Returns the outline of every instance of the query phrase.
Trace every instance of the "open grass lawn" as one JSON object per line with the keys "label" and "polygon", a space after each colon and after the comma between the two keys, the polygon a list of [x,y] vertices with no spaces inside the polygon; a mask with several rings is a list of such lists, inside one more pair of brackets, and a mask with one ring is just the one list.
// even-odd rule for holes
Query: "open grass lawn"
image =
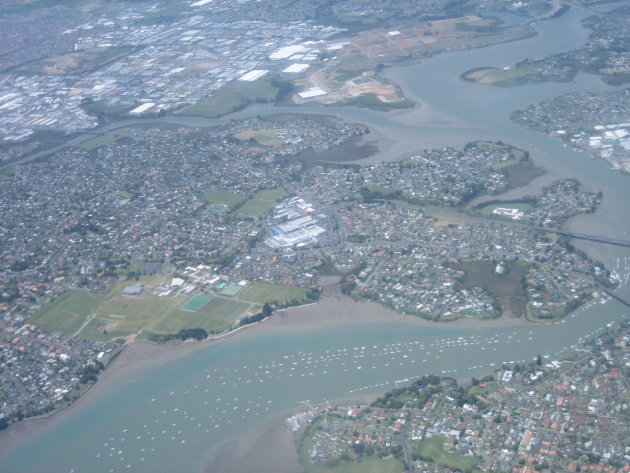
{"label": "open grass lawn", "polygon": [[235,215],[240,218],[253,217],[259,217],[264,215],[275,206],[277,202],[288,195],[286,191],[282,188],[262,190],[257,192],[248,200],[245,203],[235,210]]}
{"label": "open grass lawn", "polygon": [[235,285],[231,284],[226,287],[221,291],[221,295],[223,295],[229,297],[233,297],[237,295],[242,291],[243,287],[238,285]]}
{"label": "open grass lawn", "polygon": [[117,129],[103,135],[97,136],[91,139],[80,144],[79,147],[87,150],[91,150],[101,145],[110,144],[114,143],[119,140],[123,138],[133,136],[129,128],[120,128],[122,129]]}
{"label": "open grass lawn", "polygon": [[481,68],[464,73],[464,78],[471,81],[483,84],[505,86],[521,84],[537,78],[541,71],[530,65],[525,65],[518,67],[512,67],[508,69],[502,69],[489,67],[487,68]]}
{"label": "open grass lawn", "polygon": [[80,144],[79,147],[87,150],[91,150],[97,148],[98,146],[115,143],[115,142],[122,137],[111,134],[104,134],[106,135],[99,136],[87,141]]}
{"label": "open grass lawn", "polygon": [[243,108],[252,103],[257,102],[271,102],[275,101],[278,95],[279,89],[272,84],[270,78],[263,78],[254,82],[244,82],[234,81],[227,84],[213,93],[213,95],[183,109],[177,112],[184,115],[201,116],[215,118]]}
{"label": "open grass lawn", "polygon": [[[73,334],[86,320],[90,314],[96,315],[81,332],[80,336],[94,340],[110,340],[146,330],[156,333],[177,333],[180,329],[195,328],[202,328],[208,331],[220,332],[230,328],[240,316],[249,314],[251,303],[199,295],[190,298],[183,296],[163,298],[147,293],[135,296],[125,296],[121,292],[132,281],[120,281],[111,287],[108,293],[94,293],[78,290],[70,290],[37,312],[31,319],[32,323],[50,331],[56,330],[68,334]],[[146,287],[163,282],[164,276],[142,276],[138,282]],[[259,306],[254,306],[253,312],[259,311]]]}
{"label": "open grass lawn", "polygon": [[244,141],[248,140],[253,139],[261,145],[266,146],[275,147],[280,146],[282,142],[277,135],[280,130],[268,129],[263,129],[259,130],[245,130],[235,135],[234,136],[238,139]]}
{"label": "open grass lawn", "polygon": [[398,193],[396,189],[389,188],[381,186],[377,184],[369,184],[364,187],[371,193],[379,195],[385,198],[389,198],[398,195]]}
{"label": "open grass lawn", "polygon": [[444,436],[435,436],[419,441],[411,443],[413,453],[418,454],[426,458],[430,457],[434,463],[452,468],[458,468],[462,470],[471,469],[476,473],[480,471],[475,469],[480,460],[476,457],[464,456],[454,453],[448,452],[444,450],[444,443],[449,440]]}
{"label": "open grass lawn", "polygon": [[127,336],[133,332],[141,331],[151,320],[179,307],[185,300],[181,297],[165,299],[147,295],[129,296],[117,295],[108,299],[98,308],[95,319],[80,334],[85,337],[96,340],[108,340],[112,338]]}
{"label": "open grass lawn", "polygon": [[69,290],[54,301],[46,305],[31,318],[30,322],[46,330],[52,331],[55,330],[68,334],[74,333],[81,325],[85,321],[87,316],[95,312],[97,308],[104,300],[106,296],[103,294],[96,294],[85,291],[77,290]]}
{"label": "open grass lawn", "polygon": [[267,303],[281,303],[293,300],[301,301],[306,299],[306,295],[308,294],[308,289],[298,287],[279,285],[274,285],[262,282],[256,282],[247,289],[240,297],[240,299],[262,304]]}
{"label": "open grass lawn", "polygon": [[163,312],[146,325],[145,329],[154,333],[177,333],[180,329],[197,328],[202,328],[209,332],[221,332],[232,327],[235,321],[246,312],[250,305],[243,302],[229,300],[221,298],[212,298],[195,312],[188,311],[173,307]]}
{"label": "open grass lawn", "polygon": [[219,298],[210,298],[195,311],[181,309],[186,299],[182,296],[167,298],[161,298],[145,295],[139,296],[116,296],[108,300],[98,309],[96,318],[80,333],[84,337],[96,340],[108,340],[114,338],[127,336],[132,333],[147,330],[154,333],[177,333],[180,329],[202,328],[208,331],[220,332],[229,329],[233,324],[248,308],[249,304],[236,301],[231,301]]}
{"label": "open grass lawn", "polygon": [[205,192],[201,197],[202,200],[210,205],[215,204],[220,204],[225,205],[232,209],[236,208],[247,200],[247,196],[227,191],[211,191],[209,192]]}

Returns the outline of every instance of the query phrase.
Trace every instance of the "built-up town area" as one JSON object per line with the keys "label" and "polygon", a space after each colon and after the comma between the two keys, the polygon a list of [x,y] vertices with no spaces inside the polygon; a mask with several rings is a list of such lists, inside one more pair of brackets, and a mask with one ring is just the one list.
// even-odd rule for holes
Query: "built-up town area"
{"label": "built-up town area", "polygon": [[478,472],[482,471],[523,473],[538,471],[573,472],[585,471],[612,472],[628,471],[630,447],[625,436],[628,430],[628,367],[630,363],[630,331],[627,324],[619,328],[605,330],[582,342],[576,354],[560,361],[539,358],[528,365],[506,366],[462,389],[454,379],[434,375],[420,378],[379,398],[369,406],[347,405],[343,407],[329,405],[296,414],[287,420],[287,424],[296,434],[300,456],[307,472],[320,471],[322,467],[357,463],[383,471],[405,471],[424,472]]}
{"label": "built-up town area", "polygon": [[[208,5],[198,2],[197,6],[173,22],[147,25],[143,20],[145,13],[129,11],[119,12],[116,16],[89,22],[61,32],[74,43],[73,51],[86,51],[82,57],[39,62],[23,66],[0,82],[0,138],[11,141],[21,140],[39,129],[48,128],[70,132],[92,128],[97,122],[99,112],[88,114],[83,107],[85,103],[97,102],[101,112],[126,111],[133,116],[180,108],[194,103],[233,80],[253,82],[272,70],[290,77],[305,70],[324,51],[339,48],[334,41],[324,41],[343,30],[307,22],[289,22],[279,29],[275,23],[250,20],[217,22],[214,16],[205,15]],[[218,0],[212,3],[212,12],[221,7],[227,8],[234,2]],[[44,75],[39,75],[28,70],[38,66]],[[195,15],[195,10],[201,10],[202,15]]]}
{"label": "built-up town area", "polygon": [[629,82],[629,44],[628,34],[630,27],[628,21],[630,10],[627,6],[622,6],[609,13],[595,14],[583,20],[583,24],[592,31],[584,45],[566,52],[554,54],[544,58],[527,60],[518,66],[535,70],[539,80],[546,81],[569,81],[580,71],[601,75],[604,81],[612,85],[619,85]]}
{"label": "built-up town area", "polygon": [[[464,207],[474,196],[500,192],[511,185],[502,170],[528,163],[526,153],[501,143],[477,142],[463,149],[426,150],[404,161],[364,167],[316,164],[310,159],[314,149],[328,156],[349,146],[366,147],[367,128],[330,118],[295,116],[233,121],[215,129],[122,129],[40,160],[11,168],[2,174],[2,321],[4,336],[2,384],[4,416],[44,411],[70,399],[86,379],[83,372],[100,368],[124,341],[199,327],[216,334],[238,326],[239,318],[255,314],[266,301],[279,307],[317,298],[319,275],[333,272],[344,276],[344,290],[358,298],[374,299],[399,311],[436,320],[496,317],[502,312],[535,320],[558,318],[594,297],[605,297],[600,286],[615,284],[606,270],[554,235],[532,231],[530,226],[556,228],[570,216],[595,210],[601,196],[580,191],[577,181],[557,181],[540,195],[520,204],[497,204],[474,211],[476,220],[467,221]],[[431,216],[419,205],[428,203],[436,210],[451,210],[462,218]],[[515,205],[519,213],[502,218],[489,210],[506,209]],[[226,312],[203,312],[221,306]]]}
{"label": "built-up town area", "polygon": [[[522,38],[534,33],[529,27],[500,26],[501,22],[479,16],[490,9],[514,11],[524,14],[555,9],[551,2],[534,8],[524,4],[473,0],[456,4],[443,0],[420,2],[396,2],[389,0],[371,6],[361,2],[325,2],[321,5],[277,0],[261,5],[257,2],[225,0],[179,2],[174,0],[157,0],[152,4],[132,2],[95,2],[82,8],[38,8],[9,0],[0,12],[0,72],[6,73],[0,81],[0,141],[21,145],[0,151],[0,160],[26,154],[45,139],[39,132],[70,133],[85,131],[103,122],[116,118],[156,116],[175,111],[191,115],[221,115],[255,101],[299,103],[322,99],[340,104],[357,99],[365,106],[413,106],[385,79],[377,76],[377,64],[414,60],[441,51],[474,47]],[[228,89],[240,96],[218,101],[235,103],[224,109],[209,111],[204,101],[214,95],[223,97]]]}
{"label": "built-up town area", "polygon": [[607,160],[613,168],[626,173],[630,173],[630,90],[626,90],[602,93],[587,93],[569,94],[544,101],[513,113],[512,118],[515,122],[531,128],[543,131],[560,138],[573,147],[587,151],[596,157]]}
{"label": "built-up town area", "polygon": [[[489,44],[532,34],[527,25],[502,37],[495,21],[477,17],[478,9],[557,12],[557,3],[534,6],[520,2],[383,1],[367,7],[363,1],[327,2],[236,2],[229,0],[141,3],[108,2],[95,16],[92,3],[66,17],[63,7],[42,11],[16,0],[8,0],[0,13],[0,234],[0,429],[26,417],[51,413],[70,404],[96,381],[98,372],[131,340],[165,341],[188,330],[214,337],[270,314],[271,310],[315,301],[320,293],[319,276],[338,275],[345,295],[377,302],[400,313],[441,321],[469,318],[522,317],[534,322],[554,321],[592,300],[605,299],[619,279],[554,232],[570,217],[596,211],[603,194],[583,191],[574,179],[557,180],[532,197],[501,202],[500,195],[542,173],[524,151],[504,143],[474,142],[464,147],[418,151],[402,161],[360,167],[350,162],[374,151],[367,127],[332,118],[286,115],[232,120],[214,128],[142,126],[140,119],[174,112],[215,117],[259,101],[274,102],[288,90],[291,103],[301,104],[327,96],[336,101],[330,77],[357,90],[373,80],[384,60],[414,60],[440,51]],[[623,460],[627,413],[628,331],[589,342],[588,353],[564,362],[507,368],[463,391],[450,380],[431,377],[387,396],[370,408],[326,414],[309,427],[302,446],[305,467],[379,457],[419,471],[484,470],[529,472],[553,465],[556,471],[613,471]],[[593,33],[583,49],[548,57],[499,72],[499,80],[567,80],[580,68],[622,83],[627,76],[628,24],[620,15],[601,15],[588,20]],[[596,126],[600,141],[580,127],[553,100],[519,113],[514,119],[569,137],[572,145],[599,149],[602,156],[627,169],[627,105],[609,122],[614,103],[629,98],[624,95],[581,95],[566,99],[584,105],[586,127]],[[24,163],[17,161],[57,141],[123,117],[139,119],[128,127],[93,133],[94,138]],[[410,106],[400,91],[381,77],[373,95]],[[223,90],[244,100],[220,108]],[[496,199],[477,206],[475,199],[486,194]],[[303,78],[334,63],[338,69]],[[359,66],[352,62],[362,54],[371,57]],[[447,20],[471,14],[459,25]],[[375,22],[385,28],[370,35]]]}

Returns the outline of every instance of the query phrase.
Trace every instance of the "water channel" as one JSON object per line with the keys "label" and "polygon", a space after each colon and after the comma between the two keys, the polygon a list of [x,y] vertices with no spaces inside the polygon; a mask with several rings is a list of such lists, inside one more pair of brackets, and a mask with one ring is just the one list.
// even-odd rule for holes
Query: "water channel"
{"label": "water channel", "polygon": [[[3,438],[12,448],[0,448],[0,470],[8,472],[195,472],[204,469],[211,449],[228,439],[239,437],[307,399],[313,402],[385,392],[395,386],[396,381],[432,373],[451,375],[458,378],[483,375],[505,362],[528,362],[539,353],[553,360],[562,357],[585,339],[628,317],[630,310],[615,301],[594,304],[551,326],[525,324],[472,326],[420,324],[402,317],[375,317],[368,323],[355,322],[364,313],[379,312],[378,306],[330,298],[312,306],[283,313],[282,318],[326,316],[326,323],[304,324],[277,323],[249,329],[228,340],[210,344],[180,356],[146,359],[105,377],[88,397],[57,417]],[[630,201],[630,178],[610,170],[606,163],[564,147],[560,141],[510,123],[508,114],[515,109],[569,91],[609,89],[597,78],[583,74],[569,84],[541,84],[502,89],[461,82],[459,75],[469,68],[486,65],[509,66],[525,57],[536,57],[580,45],[588,35],[578,21],[589,13],[574,9],[559,18],[534,25],[540,35],[527,40],[471,51],[446,53],[416,66],[392,69],[387,74],[421,105],[412,110],[387,113],[361,109],[330,107],[303,107],[299,112],[331,114],[372,127],[381,151],[365,163],[398,159],[416,150],[438,146],[461,145],[473,139],[500,139],[530,150],[533,159],[548,171],[526,188],[512,191],[512,197],[533,192],[558,177],[577,177],[588,190],[602,190],[605,198],[598,213],[572,220],[568,227],[574,231],[630,239],[630,221],[626,204]],[[590,254],[622,272],[630,272],[630,250],[591,243],[580,243]],[[291,107],[278,108],[259,106],[234,114],[229,118],[297,111]],[[193,126],[208,126],[225,121],[172,117],[162,121]],[[630,287],[624,286],[618,292],[630,297]],[[263,457],[258,471],[266,471]]]}

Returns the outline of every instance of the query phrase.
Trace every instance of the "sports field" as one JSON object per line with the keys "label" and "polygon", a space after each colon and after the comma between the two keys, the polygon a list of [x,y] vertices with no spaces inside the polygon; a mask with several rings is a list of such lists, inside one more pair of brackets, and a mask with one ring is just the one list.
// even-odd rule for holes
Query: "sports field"
{"label": "sports field", "polygon": [[221,295],[227,296],[229,297],[233,297],[239,294],[243,288],[241,286],[235,285],[229,285],[221,291]]}
{"label": "sports field", "polygon": [[247,303],[219,298],[212,298],[195,312],[179,309],[173,309],[166,311],[146,325],[144,329],[156,333],[177,333],[180,329],[197,328],[202,328],[209,332],[221,332],[232,327],[235,321],[246,312],[251,305]]}
{"label": "sports field", "polygon": [[49,331],[57,330],[67,334],[73,334],[87,319],[90,314],[96,315],[81,332],[80,336],[88,339],[105,341],[123,337],[146,330],[156,333],[177,333],[180,329],[202,328],[209,332],[221,332],[232,327],[235,321],[243,315],[259,311],[260,307],[251,303],[199,295],[188,299],[183,296],[163,298],[147,294],[135,296],[125,296],[120,294],[121,288],[120,284],[115,286],[109,294],[93,293],[77,290],[68,291],[34,315],[31,322]]}
{"label": "sports field", "polygon": [[192,298],[185,304],[180,309],[191,311],[196,311],[204,305],[210,300],[210,296],[197,295]]}
{"label": "sports field", "polygon": [[105,294],[96,294],[85,291],[77,290],[70,290],[59,297],[51,303],[46,305],[31,318],[30,322],[48,331],[59,331],[66,334],[73,334],[81,325],[85,321],[87,316],[95,312],[97,308],[105,299]]}
{"label": "sports field", "polygon": [[202,194],[201,199],[205,202],[209,204],[222,204],[228,206],[231,210],[237,207],[247,200],[246,196],[242,194],[239,194],[227,191],[210,191]]}
{"label": "sports field", "polygon": [[184,299],[180,297],[164,299],[148,295],[130,296],[119,295],[111,297],[104,302],[97,310],[95,319],[81,332],[81,336],[96,340],[108,340],[114,338],[127,336],[134,332],[139,332],[155,318],[176,309],[183,303]]}
{"label": "sports field", "polygon": [[299,287],[280,285],[269,284],[264,282],[254,282],[240,297],[241,300],[245,300],[262,304],[267,303],[282,303],[292,301],[296,301],[300,302],[305,301],[308,293],[308,289]]}
{"label": "sports field", "polygon": [[281,188],[262,190],[257,192],[246,202],[235,211],[235,215],[240,218],[253,217],[259,217],[264,215],[275,206],[278,201],[287,196],[287,194],[285,190]]}

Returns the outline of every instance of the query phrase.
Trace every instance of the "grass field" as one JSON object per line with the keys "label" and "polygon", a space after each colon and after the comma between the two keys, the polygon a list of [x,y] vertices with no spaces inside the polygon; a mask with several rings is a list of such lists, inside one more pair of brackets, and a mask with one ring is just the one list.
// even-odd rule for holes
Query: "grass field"
{"label": "grass field", "polygon": [[461,470],[471,469],[476,473],[480,471],[475,468],[480,460],[475,457],[464,456],[454,453],[448,452],[444,450],[444,443],[448,441],[447,437],[438,435],[419,441],[412,443],[412,453],[418,454],[426,458],[430,457],[434,463],[452,468],[457,468]]}
{"label": "grass field", "polygon": [[206,192],[201,196],[201,200],[211,205],[214,204],[220,204],[225,205],[232,209],[236,208],[242,204],[248,199],[244,194],[239,194],[227,191],[209,191],[211,192]]}
{"label": "grass field", "polygon": [[84,330],[81,335],[87,338],[98,340],[106,340],[118,337],[124,337],[134,332],[139,332],[153,319],[178,308],[183,303],[183,298],[174,298],[164,299],[147,295],[129,296],[118,295],[109,298],[97,310],[96,317]]}
{"label": "grass field", "polygon": [[298,287],[278,285],[274,285],[262,282],[256,282],[248,288],[240,297],[241,300],[245,300],[262,304],[267,303],[281,303],[293,300],[301,301],[306,300],[306,296],[308,293],[308,289]]}
{"label": "grass field", "polygon": [[[32,323],[46,330],[59,331],[71,335],[86,321],[88,315],[95,314],[94,319],[81,331],[80,336],[90,339],[104,341],[127,336],[135,332],[149,330],[155,333],[177,333],[180,329],[195,328],[202,328],[208,331],[221,332],[230,328],[239,317],[249,313],[250,303],[198,295],[188,300],[183,296],[163,298],[147,294],[135,296],[125,296],[121,294],[122,289],[130,282],[122,281],[112,287],[108,294],[102,293],[93,293],[77,290],[70,290],[43,308],[31,318]],[[143,277],[140,281],[146,284],[150,280],[156,280],[156,277]]]}
{"label": "grass field", "polygon": [[212,298],[206,304],[195,312],[186,311],[179,309],[172,309],[164,313],[146,326],[145,329],[155,333],[177,333],[180,329],[193,328],[202,328],[209,332],[221,332],[230,328],[239,317],[245,313],[249,306],[247,303],[219,298]]}
{"label": "grass field", "polygon": [[279,146],[283,143],[278,137],[278,132],[281,130],[267,129],[263,129],[261,130],[245,130],[235,135],[234,136],[238,139],[244,141],[248,140],[253,139],[261,145],[266,146],[275,147]]}
{"label": "grass field", "polygon": [[279,89],[272,84],[270,78],[264,78],[254,82],[242,82],[234,81],[227,84],[213,93],[213,95],[194,104],[184,108],[178,112],[179,114],[215,118],[243,108],[252,103],[257,102],[271,102],[275,101],[278,95]]}
{"label": "grass field", "polygon": [[260,217],[264,215],[275,206],[277,202],[288,195],[284,189],[280,188],[276,188],[274,189],[262,190],[255,193],[251,198],[238,208],[235,210],[235,216],[240,218],[253,217]]}
{"label": "grass field", "polygon": [[98,146],[111,144],[115,142],[122,137],[111,134],[104,134],[106,135],[99,136],[87,141],[80,144],[79,147],[87,150],[91,150],[97,148]]}
{"label": "grass field", "polygon": [[123,138],[132,136],[129,128],[121,128],[103,135],[95,137],[91,139],[80,144],[79,147],[87,150],[91,150],[97,148],[98,146],[111,144]]}
{"label": "grass field", "polygon": [[519,85],[537,79],[540,73],[538,69],[530,65],[518,67],[512,67],[508,69],[501,69],[492,67],[475,69],[464,73],[463,76],[466,80],[487,85],[504,86]]}
{"label": "grass field", "polygon": [[79,290],[70,290],[59,297],[54,301],[44,307],[31,318],[30,322],[46,330],[54,331],[55,330],[68,334],[74,333],[81,325],[85,321],[87,316],[95,312],[97,308],[105,299],[105,294],[94,294]]}
{"label": "grass field", "polygon": [[210,296],[196,295],[185,304],[180,309],[191,311],[196,311],[204,305],[210,300]]}
{"label": "grass field", "polygon": [[396,189],[389,188],[381,186],[377,184],[369,184],[364,187],[368,193],[380,196],[385,199],[391,198],[395,197],[400,194]]}
{"label": "grass field", "polygon": [[243,288],[241,287],[243,286],[233,285],[229,285],[221,291],[221,295],[227,296],[229,297],[233,297],[239,294]]}
{"label": "grass field", "polygon": [[81,335],[94,340],[108,340],[114,338],[127,336],[133,332],[139,332],[146,330],[156,333],[177,333],[180,329],[197,328],[202,328],[208,331],[221,332],[230,328],[233,324],[248,308],[249,304],[241,302],[209,297],[207,301],[195,311],[185,310],[180,307],[184,301],[184,297],[164,298],[159,298],[151,296],[136,296],[132,297],[116,296],[105,302],[97,311],[97,316],[84,330]]}

